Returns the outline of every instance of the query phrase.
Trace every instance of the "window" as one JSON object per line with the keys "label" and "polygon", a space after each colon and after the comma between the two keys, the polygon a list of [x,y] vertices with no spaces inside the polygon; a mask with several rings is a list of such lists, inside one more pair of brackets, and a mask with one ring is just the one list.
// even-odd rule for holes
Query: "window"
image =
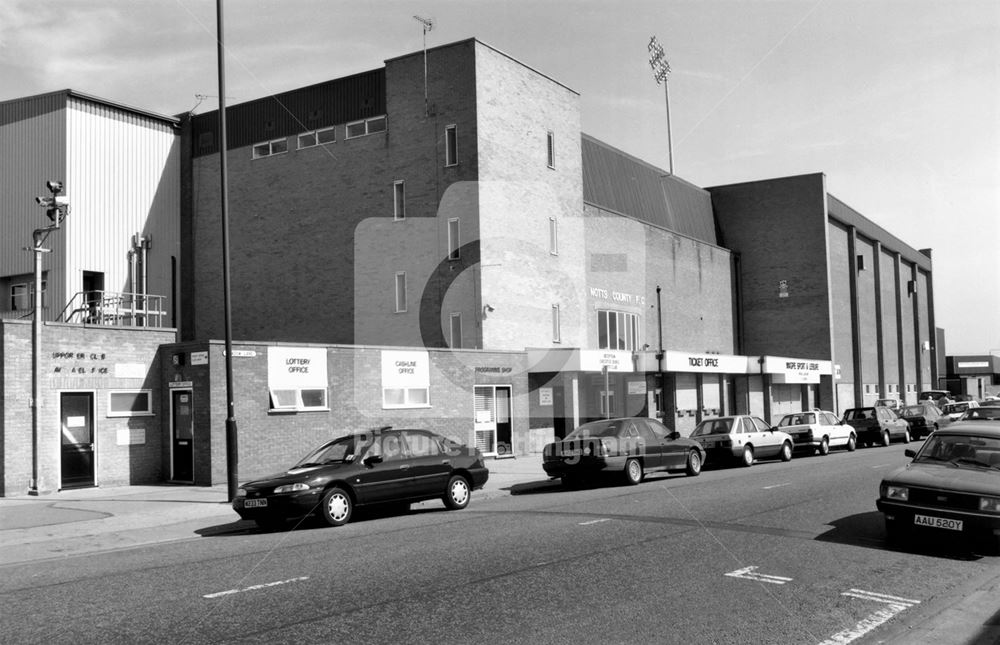
{"label": "window", "polygon": [[152,390],[113,390],[108,393],[108,408],[107,417],[113,417],[152,416]]}
{"label": "window", "polygon": [[406,312],[407,308],[406,285],[406,272],[397,272],[395,276],[395,311],[398,313]]}
{"label": "window", "polygon": [[630,313],[608,310],[598,310],[598,349],[626,350],[633,351],[639,346],[639,335],[638,331],[639,315]]}
{"label": "window", "polygon": [[403,180],[394,181],[393,191],[394,197],[394,220],[400,220],[405,219],[405,185]]}
{"label": "window", "polygon": [[[599,391],[599,413],[608,417],[616,417],[615,394],[614,390],[605,391],[603,389]],[[634,427],[629,428],[635,432]],[[605,406],[605,402],[607,402],[607,407]]]}
{"label": "window", "polygon": [[335,130],[334,126],[304,133],[298,135],[298,149],[313,147],[321,144],[332,143],[336,141]]}
{"label": "window", "polygon": [[281,138],[262,143],[255,144],[252,149],[252,158],[257,159],[269,156],[285,153],[288,148],[287,139]]}
{"label": "window", "polygon": [[436,438],[426,433],[412,430],[403,430],[402,435],[411,457],[434,457],[444,454]]}
{"label": "window", "polygon": [[270,409],[275,410],[302,411],[328,409],[327,402],[327,390],[323,388],[270,388]]}
{"label": "window", "polygon": [[558,224],[556,218],[549,218],[550,248],[550,254],[554,255],[558,255]]}
{"label": "window", "polygon": [[[29,311],[33,309],[34,287],[34,283],[17,283],[10,286],[10,311]],[[47,286],[47,280],[42,280],[42,306],[45,306]]]}
{"label": "window", "polygon": [[449,344],[451,348],[462,348],[462,333],[461,314],[456,312],[450,314],[450,342]]}
{"label": "window", "polygon": [[458,164],[457,155],[457,125],[448,125],[445,129],[445,166],[453,166]]}
{"label": "window", "polygon": [[346,127],[346,138],[350,139],[358,137],[385,131],[387,126],[386,117],[385,115],[378,116],[348,123]]}
{"label": "window", "polygon": [[456,218],[452,218],[448,220],[448,260],[456,260],[460,258],[460,235],[459,220]]}
{"label": "window", "polygon": [[554,343],[561,343],[561,330],[560,309],[560,305],[556,304],[552,304],[552,339]]}
{"label": "window", "polygon": [[406,388],[399,387],[395,388],[383,388],[383,408],[400,408],[429,407],[428,388]]}
{"label": "window", "polygon": [[554,132],[548,130],[547,135],[547,163],[548,167],[553,169],[555,168],[555,164],[554,137]]}

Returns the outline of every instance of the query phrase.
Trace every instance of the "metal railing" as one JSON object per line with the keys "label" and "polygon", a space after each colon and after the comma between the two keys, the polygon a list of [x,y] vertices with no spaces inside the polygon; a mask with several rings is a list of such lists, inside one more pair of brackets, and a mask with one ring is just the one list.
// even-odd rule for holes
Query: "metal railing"
{"label": "metal railing", "polygon": [[168,313],[163,308],[165,296],[126,292],[89,291],[76,293],[60,314],[56,321],[123,327],[161,327]]}

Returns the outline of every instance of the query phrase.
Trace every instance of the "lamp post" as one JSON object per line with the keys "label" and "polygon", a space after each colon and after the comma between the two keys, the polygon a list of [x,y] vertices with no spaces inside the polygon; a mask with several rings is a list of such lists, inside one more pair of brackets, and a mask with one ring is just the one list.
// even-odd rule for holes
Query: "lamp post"
{"label": "lamp post", "polygon": [[659,84],[663,83],[665,94],[667,127],[668,149],[668,167],[670,175],[674,175],[672,149],[672,141],[669,100],[668,77],[671,70],[669,63],[666,58],[664,50],[655,36],[652,36],[648,45],[649,56],[649,63],[653,73],[654,80]]}
{"label": "lamp post", "polygon": [[38,228],[33,231],[33,246],[24,249],[34,253],[34,266],[32,324],[32,393],[31,398],[32,420],[32,472],[28,490],[28,495],[38,495],[38,452],[40,380],[41,313],[42,307],[42,254],[52,251],[42,247],[51,232],[58,229],[69,211],[69,204],[65,197],[59,195],[63,189],[63,182],[50,180],[46,185],[52,196],[35,197],[37,204],[46,209],[46,214],[52,223],[48,226]]}

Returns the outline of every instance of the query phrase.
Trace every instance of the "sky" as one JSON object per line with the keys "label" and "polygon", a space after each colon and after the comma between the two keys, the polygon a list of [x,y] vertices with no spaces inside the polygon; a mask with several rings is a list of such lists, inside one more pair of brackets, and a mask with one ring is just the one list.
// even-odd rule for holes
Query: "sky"
{"label": "sky", "polygon": [[[428,47],[475,37],[579,92],[583,131],[661,168],[668,168],[666,96],[649,68],[647,44],[656,35],[670,63],[669,104],[674,173],[701,187],[818,172],[825,173],[828,192],[916,249],[933,249],[935,315],[949,355],[1000,353],[1000,3],[996,0],[449,0],[224,0],[227,105],[383,66],[386,59],[421,50],[425,31],[414,15],[434,19]],[[215,0],[3,0],[0,4],[0,101],[66,88],[165,115],[213,110],[218,104]]]}

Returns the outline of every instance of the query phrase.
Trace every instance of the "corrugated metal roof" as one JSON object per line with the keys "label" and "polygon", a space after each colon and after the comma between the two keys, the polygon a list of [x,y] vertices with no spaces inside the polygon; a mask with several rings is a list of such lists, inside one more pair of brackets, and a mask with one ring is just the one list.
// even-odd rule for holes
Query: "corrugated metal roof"
{"label": "corrugated metal roof", "polygon": [[582,134],[582,149],[584,201],[595,206],[620,213],[710,244],[718,245],[710,195],[707,191],[587,135]]}
{"label": "corrugated metal roof", "polygon": [[[385,68],[373,70],[313,85],[227,107],[227,141],[229,149],[239,148],[266,141],[386,113]],[[193,157],[218,153],[218,109],[192,117]]]}

